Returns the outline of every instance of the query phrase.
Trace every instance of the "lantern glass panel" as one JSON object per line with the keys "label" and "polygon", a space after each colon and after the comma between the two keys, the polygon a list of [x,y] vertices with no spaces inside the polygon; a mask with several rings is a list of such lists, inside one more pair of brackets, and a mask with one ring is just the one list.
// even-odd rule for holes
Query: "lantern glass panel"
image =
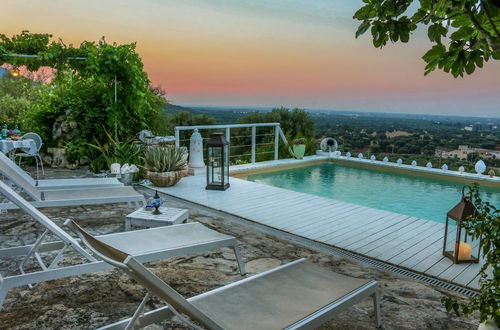
{"label": "lantern glass panel", "polygon": [[224,148],[224,182],[226,185],[229,181],[229,145],[225,145]]}
{"label": "lantern glass panel", "polygon": [[222,170],[223,166],[222,161],[222,147],[209,147],[208,150],[209,165],[208,172],[208,179],[209,177],[208,184],[221,185],[222,183]]}
{"label": "lantern glass panel", "polygon": [[457,231],[458,227],[456,222],[452,219],[447,219],[448,224],[447,225],[447,229],[445,239],[445,252],[452,256],[454,255],[455,246],[457,235]]}

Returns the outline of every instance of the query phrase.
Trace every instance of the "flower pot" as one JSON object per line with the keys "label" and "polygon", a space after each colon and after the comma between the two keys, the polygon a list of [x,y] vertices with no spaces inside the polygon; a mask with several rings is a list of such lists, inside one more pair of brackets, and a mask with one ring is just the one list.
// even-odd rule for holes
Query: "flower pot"
{"label": "flower pot", "polygon": [[132,185],[134,176],[135,173],[124,173],[117,177],[118,181],[119,181],[125,185],[128,186]]}
{"label": "flower pot", "polygon": [[152,172],[148,171],[147,174],[148,179],[156,186],[161,187],[167,187],[172,186],[179,182],[183,175],[182,171],[166,172]]}
{"label": "flower pot", "polygon": [[297,145],[293,145],[293,152],[295,156],[297,159],[301,159],[304,157],[306,146],[305,144],[295,144]]}

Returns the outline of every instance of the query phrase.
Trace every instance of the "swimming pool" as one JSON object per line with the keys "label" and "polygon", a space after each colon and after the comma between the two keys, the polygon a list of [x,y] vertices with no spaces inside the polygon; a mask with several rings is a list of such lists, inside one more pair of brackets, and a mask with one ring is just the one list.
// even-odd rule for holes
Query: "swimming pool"
{"label": "swimming pool", "polygon": [[[352,203],[444,223],[446,218],[446,213],[456,204],[460,201],[462,187],[464,183],[448,180],[369,169],[348,166],[331,162],[320,163],[320,164],[248,175],[247,180],[278,187]],[[500,189],[486,186],[481,188],[485,200],[489,201],[498,208],[500,204]]]}

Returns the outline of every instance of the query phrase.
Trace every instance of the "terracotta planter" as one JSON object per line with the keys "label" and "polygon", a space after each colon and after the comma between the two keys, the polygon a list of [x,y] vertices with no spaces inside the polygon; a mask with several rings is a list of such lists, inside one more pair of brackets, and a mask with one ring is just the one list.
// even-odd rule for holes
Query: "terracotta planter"
{"label": "terracotta planter", "polygon": [[178,182],[180,181],[183,176],[183,175],[182,171],[168,172],[152,172],[148,171],[147,174],[148,179],[156,186],[161,187],[169,187],[174,185]]}
{"label": "terracotta planter", "polygon": [[297,145],[293,145],[293,152],[295,156],[297,159],[301,159],[304,157],[306,146],[305,144],[295,144]]}

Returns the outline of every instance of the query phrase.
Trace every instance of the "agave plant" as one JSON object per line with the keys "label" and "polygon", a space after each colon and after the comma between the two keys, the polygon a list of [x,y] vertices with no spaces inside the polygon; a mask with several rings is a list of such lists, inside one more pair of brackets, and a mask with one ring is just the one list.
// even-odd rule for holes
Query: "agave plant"
{"label": "agave plant", "polygon": [[143,164],[141,167],[146,170],[152,172],[171,172],[183,170],[187,164],[184,151],[177,148],[169,147],[150,147],[145,151],[144,156],[141,157]]}

